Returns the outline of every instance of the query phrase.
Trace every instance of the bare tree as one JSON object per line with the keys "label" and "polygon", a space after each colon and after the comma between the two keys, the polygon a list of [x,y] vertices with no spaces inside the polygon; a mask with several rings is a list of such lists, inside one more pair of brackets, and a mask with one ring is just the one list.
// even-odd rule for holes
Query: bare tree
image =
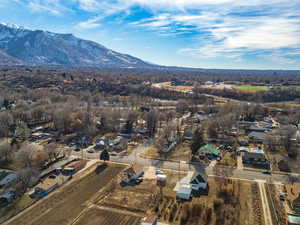
{"label": "bare tree", "polygon": [[185,100],[179,100],[176,106],[176,110],[177,112],[182,114],[186,112],[189,108],[189,105],[187,101]]}
{"label": "bare tree", "polygon": [[147,127],[149,134],[150,137],[153,137],[154,136],[156,132],[157,126],[159,115],[160,114],[155,111],[150,111],[152,112],[147,113],[146,118]]}
{"label": "bare tree", "polygon": [[15,154],[15,159],[19,168],[32,168],[34,165],[34,157],[37,149],[32,144],[24,143],[21,147]]}
{"label": "bare tree", "polygon": [[24,141],[28,139],[30,134],[30,130],[27,125],[27,124],[22,121],[18,121],[16,126],[15,135],[17,137]]}
{"label": "bare tree", "polygon": [[276,150],[276,146],[277,142],[276,137],[275,137],[271,135],[267,135],[264,141],[264,149],[268,151],[272,152]]}
{"label": "bare tree", "polygon": [[209,137],[212,138],[217,138],[218,136],[218,130],[217,132],[218,128],[218,125],[216,121],[212,121],[208,124],[207,128],[208,126],[207,132]]}
{"label": "bare tree", "polygon": [[7,163],[11,161],[12,159],[12,148],[10,144],[6,142],[2,142],[0,146],[0,162],[5,163]]}
{"label": "bare tree", "polygon": [[13,118],[11,114],[7,112],[3,112],[1,113],[0,114],[0,137],[8,137],[10,133],[11,130],[12,132],[12,126],[14,122],[13,123]]}
{"label": "bare tree", "polygon": [[280,132],[281,138],[281,142],[286,152],[288,153],[289,157],[293,157],[292,158],[297,156],[297,149],[293,146],[292,139],[292,138],[295,134],[295,129],[291,127],[286,127],[288,128],[281,129]]}
{"label": "bare tree", "polygon": [[52,161],[56,160],[59,156],[61,152],[61,150],[58,145],[57,143],[51,143],[46,145],[45,144],[44,149],[48,156],[50,161]]}
{"label": "bare tree", "polygon": [[12,184],[16,191],[16,193],[25,193],[28,187],[33,185],[37,182],[39,178],[39,174],[38,170],[31,168],[22,168],[24,169],[20,169],[17,174],[17,178]]}

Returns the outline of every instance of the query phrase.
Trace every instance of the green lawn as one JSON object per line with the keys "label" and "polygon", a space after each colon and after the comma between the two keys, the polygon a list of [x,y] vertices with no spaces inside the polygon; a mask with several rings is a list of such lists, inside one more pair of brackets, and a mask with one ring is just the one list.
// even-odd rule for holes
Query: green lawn
{"label": "green lawn", "polygon": [[293,88],[297,90],[300,90],[300,86],[285,86],[281,88],[286,89],[293,89]]}
{"label": "green lawn", "polygon": [[36,201],[36,200],[30,198],[28,194],[24,194],[20,199],[13,203],[5,207],[0,208],[0,224],[6,219],[12,216],[17,214],[21,211],[28,207]]}
{"label": "green lawn", "polygon": [[269,87],[265,86],[261,86],[245,85],[236,85],[238,86],[234,86],[234,88],[242,91],[265,91],[269,90]]}
{"label": "green lawn", "polygon": [[[234,88],[234,89],[242,91],[254,92],[259,91],[267,91],[272,87],[264,86],[247,85],[237,85],[232,87]],[[279,87],[275,87],[273,88],[289,89],[293,89],[293,88],[297,90],[300,90],[300,86],[283,86],[281,87],[277,86]]]}

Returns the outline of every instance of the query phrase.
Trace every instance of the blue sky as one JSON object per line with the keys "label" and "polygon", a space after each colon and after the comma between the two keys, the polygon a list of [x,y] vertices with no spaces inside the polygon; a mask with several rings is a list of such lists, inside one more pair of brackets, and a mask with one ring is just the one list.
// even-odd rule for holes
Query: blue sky
{"label": "blue sky", "polygon": [[0,21],[24,26],[31,29],[42,29],[62,33],[72,33],[81,38],[96,41],[114,50],[133,55],[147,61],[162,65],[207,68],[266,69],[300,69],[300,0],[294,0],[0,0]]}

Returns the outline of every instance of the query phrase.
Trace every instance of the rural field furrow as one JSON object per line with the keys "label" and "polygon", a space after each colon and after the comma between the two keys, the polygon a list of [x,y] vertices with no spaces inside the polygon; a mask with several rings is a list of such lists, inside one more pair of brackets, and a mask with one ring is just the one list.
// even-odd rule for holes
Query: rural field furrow
{"label": "rural field furrow", "polygon": [[87,201],[98,191],[110,182],[123,168],[122,166],[109,165],[106,169],[99,174],[93,172],[87,176],[71,184],[64,187],[52,196],[47,199],[43,199],[41,203],[36,205],[29,210],[7,223],[5,224],[9,225],[66,225],[71,223],[86,206],[83,204]]}

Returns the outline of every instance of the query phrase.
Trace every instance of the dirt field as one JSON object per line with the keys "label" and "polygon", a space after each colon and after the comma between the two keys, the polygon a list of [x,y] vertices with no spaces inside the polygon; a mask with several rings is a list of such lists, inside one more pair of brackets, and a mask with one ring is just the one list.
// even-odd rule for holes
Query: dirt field
{"label": "dirt field", "polygon": [[109,164],[107,168],[103,170],[97,170],[97,172],[94,170],[88,175],[67,185],[54,194],[43,200],[34,205],[30,210],[26,211],[9,223],[9,225],[66,225],[72,223],[75,218],[79,215],[81,211],[85,209],[86,207],[85,203],[89,200],[100,190],[110,182],[124,167],[119,165],[115,165]]}
{"label": "dirt field", "polygon": [[138,217],[126,215],[120,213],[99,209],[95,207],[94,207],[90,209],[73,225],[136,225],[140,224],[141,217]]}
{"label": "dirt field", "polygon": [[203,85],[201,86],[202,88],[215,89],[221,90],[226,89],[232,89],[232,85],[228,84],[224,84],[220,83],[222,84],[210,85]]}
{"label": "dirt field", "polygon": [[[180,144],[173,150],[167,155],[165,156],[167,160],[182,161],[190,161],[191,156],[190,143],[189,141],[186,141]],[[149,148],[145,153],[141,155],[142,157],[156,159],[164,159],[164,157],[159,155],[156,148],[154,146],[153,148]]]}
{"label": "dirt field", "polygon": [[192,92],[192,91],[194,87],[195,86],[173,86],[172,87],[171,82],[162,82],[164,83],[159,83],[153,84],[154,87],[159,88],[167,89],[172,91],[185,92],[185,93]]}
{"label": "dirt field", "polygon": [[119,184],[115,189],[115,190],[108,195],[104,199],[100,199],[97,204],[97,205],[111,208],[116,209],[123,210],[142,215],[147,212],[148,209],[152,207],[155,202],[156,198],[156,193],[159,191],[154,181],[148,181],[144,180],[140,185],[121,187]]}

